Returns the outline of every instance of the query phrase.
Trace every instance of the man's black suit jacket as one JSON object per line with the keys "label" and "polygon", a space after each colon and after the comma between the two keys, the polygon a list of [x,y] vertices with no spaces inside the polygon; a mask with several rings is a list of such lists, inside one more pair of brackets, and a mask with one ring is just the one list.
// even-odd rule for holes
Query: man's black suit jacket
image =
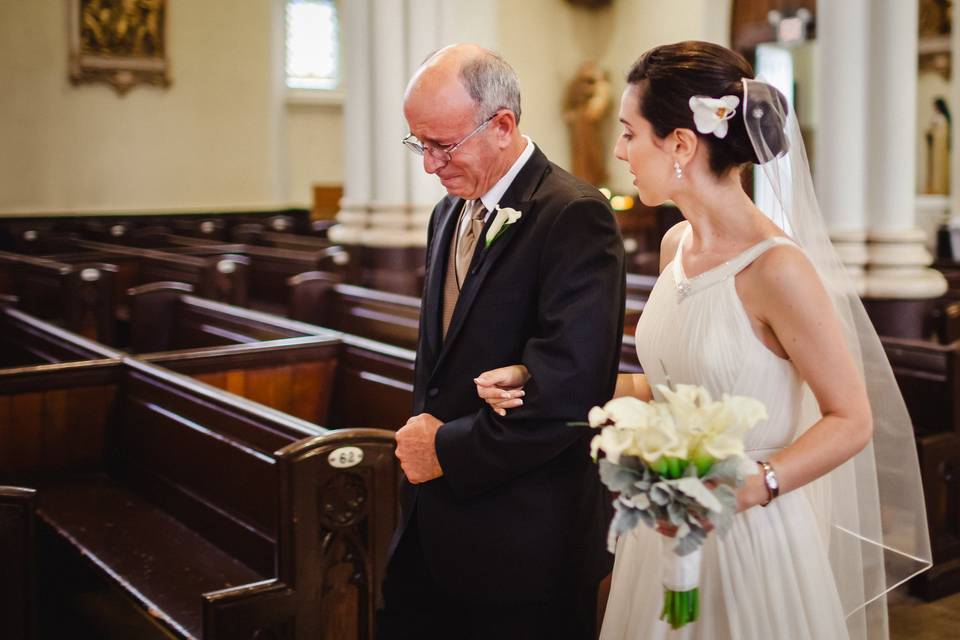
{"label": "man's black suit jacket", "polygon": [[[590,429],[568,424],[585,421],[590,408],[609,399],[614,391],[623,327],[625,280],[622,238],[606,199],[599,192],[549,161],[537,148],[501,199],[500,206],[518,210],[523,215],[487,248],[482,234],[445,340],[441,328],[444,278],[451,240],[464,200],[447,195],[434,209],[430,224],[414,396],[414,414],[430,413],[445,423],[437,433],[436,448],[444,476],[416,487],[404,481],[401,494],[403,518],[397,541],[412,517],[416,517],[424,558],[438,583],[453,594],[477,603],[517,604],[547,601],[572,589],[593,586],[611,570],[612,557],[605,548],[611,500],[599,481],[597,467],[589,458]],[[500,418],[478,399],[473,378],[485,370],[522,362],[533,376],[525,388],[524,405]],[[494,218],[490,214],[483,235]]]}

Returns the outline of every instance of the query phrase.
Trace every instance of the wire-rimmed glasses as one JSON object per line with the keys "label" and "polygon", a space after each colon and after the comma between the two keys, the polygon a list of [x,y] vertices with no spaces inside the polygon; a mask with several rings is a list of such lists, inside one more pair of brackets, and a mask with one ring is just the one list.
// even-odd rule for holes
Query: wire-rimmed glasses
{"label": "wire-rimmed glasses", "polygon": [[408,149],[421,156],[427,153],[436,160],[447,164],[452,158],[452,154],[467,141],[482,130],[498,115],[498,111],[485,120],[473,130],[458,142],[448,145],[440,146],[436,146],[429,143],[422,143],[411,133],[404,137],[401,141]]}

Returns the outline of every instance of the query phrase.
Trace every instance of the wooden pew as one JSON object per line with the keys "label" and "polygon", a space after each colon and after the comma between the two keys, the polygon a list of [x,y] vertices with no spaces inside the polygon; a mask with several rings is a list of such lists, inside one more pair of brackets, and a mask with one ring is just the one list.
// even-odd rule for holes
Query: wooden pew
{"label": "wooden pew", "polygon": [[221,242],[225,241],[227,237],[227,226],[224,220],[220,218],[214,218],[202,216],[174,220],[171,225],[173,232],[180,235]]}
{"label": "wooden pew", "polygon": [[[286,314],[290,296],[287,281],[291,277],[304,272],[323,271],[342,276],[344,269],[350,258],[349,254],[339,246],[331,245],[319,251],[299,251],[244,244],[228,244],[213,242],[205,238],[183,236],[162,232],[155,238],[151,245],[154,251],[182,256],[190,256],[211,260],[219,257],[228,261],[240,256],[249,260],[247,278],[247,304],[256,309],[281,314]],[[69,262],[88,259],[92,256],[102,260],[111,260],[110,252],[99,251],[91,253],[75,252],[47,257]],[[145,280],[137,275],[128,275],[124,280],[121,292]],[[128,247],[119,247],[125,254],[129,252]],[[216,299],[232,300],[223,297],[207,296]],[[234,299],[232,303],[243,303],[242,299]]]}
{"label": "wooden pew", "polygon": [[173,253],[206,257],[229,254],[246,256],[250,261],[248,292],[250,306],[255,309],[288,316],[291,295],[289,279],[300,274],[317,271],[327,273],[340,281],[344,279],[346,266],[350,260],[349,254],[340,246],[330,245],[322,249],[305,251],[244,244],[212,244],[194,239],[170,235],[167,239],[168,245],[163,249]]}
{"label": "wooden pew", "polygon": [[74,264],[0,251],[0,293],[12,294],[17,296],[21,308],[38,317],[59,321],[72,331],[101,342],[112,343],[116,335],[116,324],[112,314],[115,303],[115,284],[118,272],[114,265],[88,260],[80,261]]}
{"label": "wooden pew", "polygon": [[291,295],[289,314],[291,318],[359,335],[412,350],[416,349],[419,332],[420,299],[334,282],[328,275],[321,272],[303,273],[289,280]]}
{"label": "wooden pew", "polygon": [[[393,454],[393,433],[368,429],[331,432],[156,366],[129,358],[121,362],[82,364],[85,371],[64,375],[63,365],[0,371],[0,407],[21,404],[22,398],[41,393],[69,394],[56,411],[20,412],[18,420],[6,426],[6,440],[22,453],[29,445],[39,449],[36,456],[21,456],[16,467],[2,466],[2,473],[31,478],[38,488],[38,517],[52,547],[50,557],[68,557],[127,594],[168,636],[183,638],[324,637],[351,638],[372,637],[373,612],[389,539],[396,524],[398,467]],[[82,430],[95,447],[76,448],[74,431]],[[82,414],[68,429],[50,430],[50,424]],[[96,406],[81,401],[95,395],[101,400]]]}
{"label": "wooden pew", "polygon": [[632,273],[628,273],[626,276],[627,298],[645,301],[649,296],[657,280],[657,276]]}
{"label": "wooden pew", "polygon": [[35,513],[36,491],[29,488],[0,486],[0,565],[3,569],[0,579],[0,636],[8,640],[34,640],[37,636],[36,548]]}
{"label": "wooden pew", "polygon": [[[75,239],[71,246],[72,254],[58,254],[57,259],[70,261],[88,259],[92,257],[117,265],[119,271],[120,291],[124,292],[131,287],[158,281],[176,281],[193,285],[195,292],[209,298],[244,305],[247,301],[247,282],[250,260],[246,256],[217,254],[206,258],[186,255],[177,255],[162,250],[142,248],[133,248],[117,244]],[[166,243],[169,231],[158,232],[158,241]]]}
{"label": "wooden pew", "polygon": [[960,301],[944,297],[936,300],[928,318],[928,326],[924,333],[941,344],[949,344],[960,340]]}
{"label": "wooden pew", "polygon": [[409,350],[347,333],[199,298],[189,294],[189,288],[179,283],[158,283],[135,289],[131,297],[132,340],[131,352],[146,353],[237,344],[311,336],[335,337],[342,343],[338,354],[327,426],[335,428],[367,426],[395,429],[405,423],[411,412],[415,351]]}
{"label": "wooden pew", "polygon": [[642,367],[639,361],[636,349],[636,341],[634,335],[624,335],[621,346],[621,350],[619,372],[624,373],[643,373]]}
{"label": "wooden pew", "polygon": [[140,355],[138,359],[184,374],[221,389],[318,425],[329,424],[329,410],[334,389],[334,376],[341,347],[340,339],[330,336],[306,336],[243,344]]}
{"label": "wooden pew", "polygon": [[960,590],[960,476],[956,472],[960,465],[960,343],[941,345],[923,341],[883,338],[883,343],[914,424],[933,554],[934,567],[913,580],[911,586],[913,591],[924,598],[933,599]]}
{"label": "wooden pew", "polygon": [[98,343],[43,321],[20,310],[14,306],[0,306],[0,368],[5,368],[99,359],[119,358],[120,354]]}

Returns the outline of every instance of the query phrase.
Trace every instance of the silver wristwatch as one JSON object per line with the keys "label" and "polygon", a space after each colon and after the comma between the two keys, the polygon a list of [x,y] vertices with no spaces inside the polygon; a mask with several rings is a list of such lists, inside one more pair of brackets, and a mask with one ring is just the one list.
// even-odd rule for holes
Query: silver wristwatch
{"label": "silver wristwatch", "polygon": [[774,468],[766,461],[758,461],[758,464],[762,467],[763,473],[763,479],[767,489],[768,497],[768,501],[760,506],[766,506],[775,498],[779,495],[779,483]]}

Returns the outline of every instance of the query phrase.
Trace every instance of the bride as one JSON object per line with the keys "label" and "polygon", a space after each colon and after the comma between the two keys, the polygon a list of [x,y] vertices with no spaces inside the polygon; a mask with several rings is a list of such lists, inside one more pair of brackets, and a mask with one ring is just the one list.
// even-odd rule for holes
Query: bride
{"label": "bride", "polygon": [[[666,233],[661,244],[661,273],[636,329],[637,352],[646,374],[619,376],[616,393],[651,400],[654,386],[669,382],[703,385],[716,397],[724,393],[751,396],[765,403],[769,417],[747,434],[746,449],[759,468],[737,492],[737,517],[726,536],[710,535],[702,551],[699,621],[673,632],[661,619],[660,555],[672,532],[664,522],[656,531],[640,526],[618,540],[611,590],[601,633],[602,640],[673,638],[747,639],[786,638],[888,638],[885,593],[930,566],[929,542],[912,427],[880,343],[830,242],[814,195],[799,130],[782,93],[755,79],[748,61],[726,48],[703,42],[684,42],[648,50],[630,69],[618,116],[624,129],[614,153],[629,166],[641,200],[652,207],[673,200],[686,219]],[[520,404],[529,373],[521,363],[481,374],[476,381],[479,396],[501,415]],[[759,208],[742,188],[742,170],[750,164],[769,195]]]}

